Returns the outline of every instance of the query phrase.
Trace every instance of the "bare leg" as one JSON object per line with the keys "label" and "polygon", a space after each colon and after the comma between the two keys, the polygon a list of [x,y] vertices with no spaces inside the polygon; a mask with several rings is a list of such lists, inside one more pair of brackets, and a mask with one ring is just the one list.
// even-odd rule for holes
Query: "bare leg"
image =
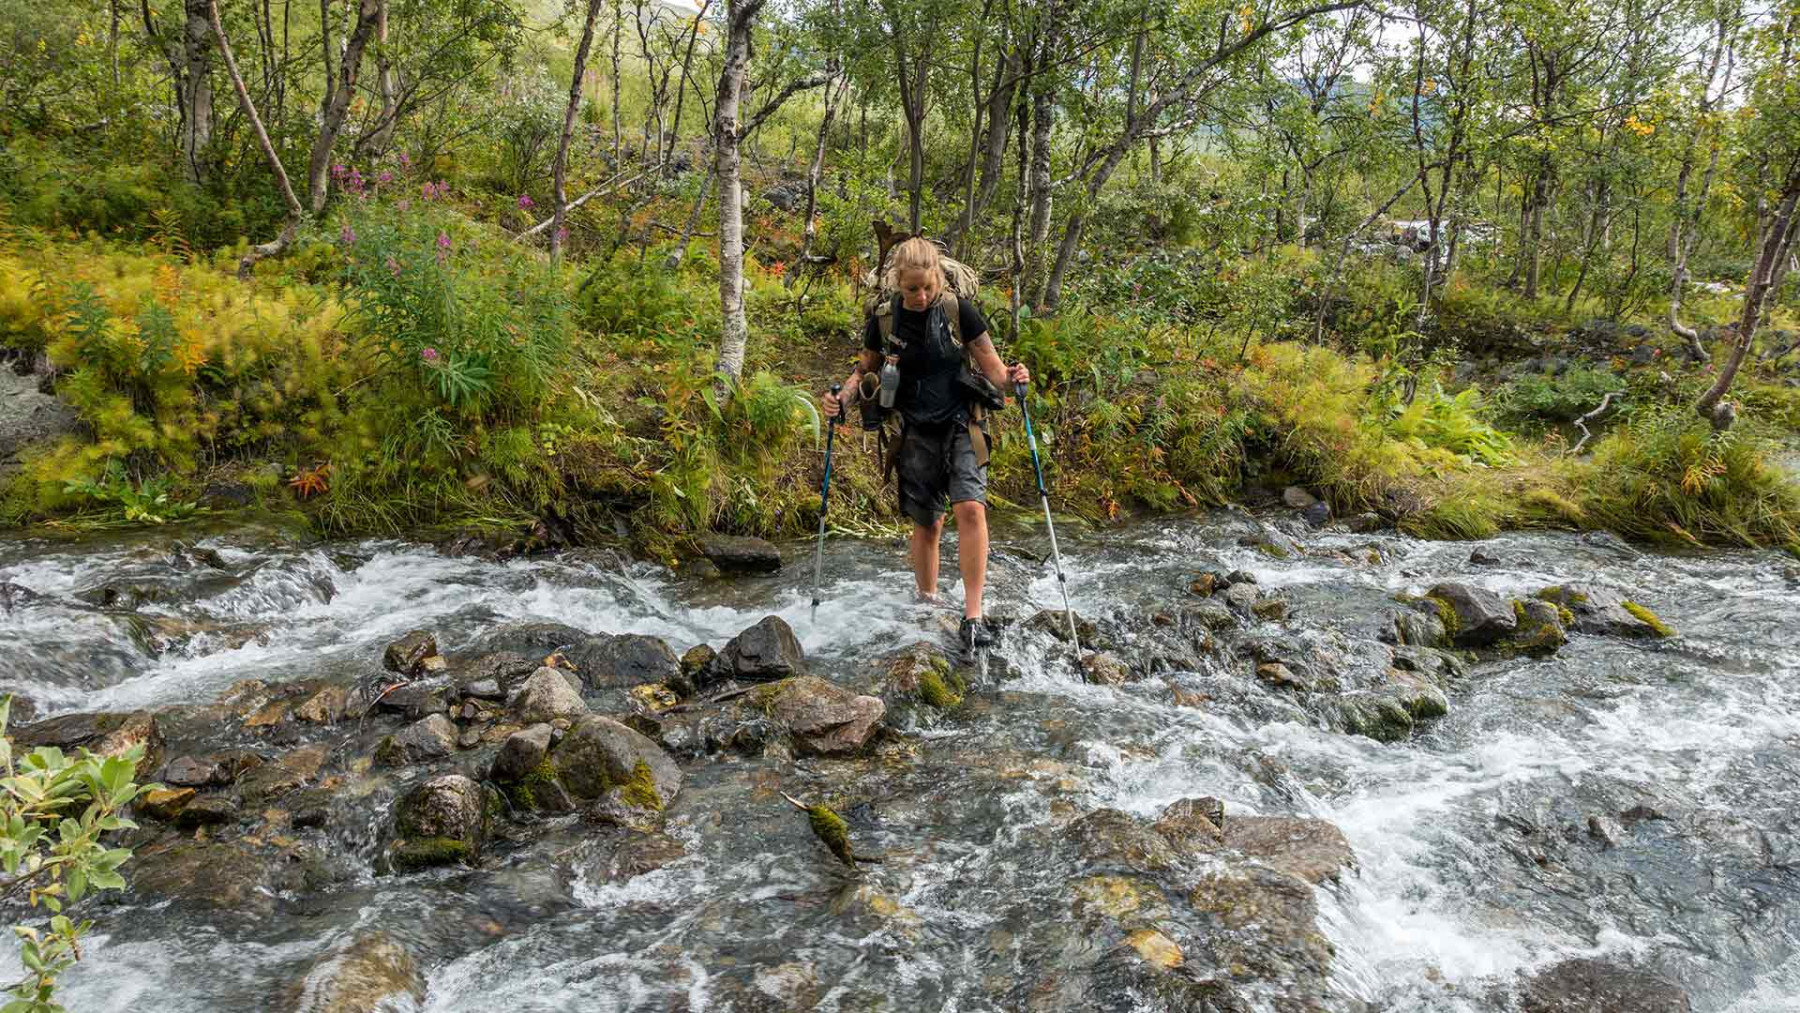
{"label": "bare leg", "polygon": [[965,596],[965,617],[978,618],[983,615],[983,600],[988,552],[988,534],[985,516],[985,505],[977,501],[965,501],[953,504],[959,541],[959,561]]}
{"label": "bare leg", "polygon": [[936,594],[939,568],[939,544],[942,528],[942,518],[930,527],[915,525],[910,540],[910,557],[918,593],[929,598]]}

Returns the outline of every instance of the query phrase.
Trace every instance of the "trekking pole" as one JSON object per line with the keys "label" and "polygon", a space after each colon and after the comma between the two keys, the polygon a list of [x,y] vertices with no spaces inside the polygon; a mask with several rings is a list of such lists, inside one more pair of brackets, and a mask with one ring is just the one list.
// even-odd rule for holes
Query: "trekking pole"
{"label": "trekking pole", "polygon": [[[843,417],[843,406],[840,402],[837,415],[827,418],[827,430],[824,473],[821,490],[821,505],[815,557],[815,578],[811,604],[810,621],[816,624],[816,615],[820,600],[820,590],[822,583],[823,545],[826,532],[826,517],[832,466],[833,445],[837,421]],[[835,396],[841,396],[842,384],[831,385],[831,393]]]}
{"label": "trekking pole", "polygon": [[1069,602],[1066,579],[1055,534],[1048,496],[1029,412],[1026,383],[1015,382],[1015,393],[1022,411],[1041,503],[1043,507],[1052,553],[1069,627],[1071,642],[1074,646],[1077,670],[1082,675],[1083,681],[1087,681],[1086,671],[1081,664],[1081,651],[1075,617]]}

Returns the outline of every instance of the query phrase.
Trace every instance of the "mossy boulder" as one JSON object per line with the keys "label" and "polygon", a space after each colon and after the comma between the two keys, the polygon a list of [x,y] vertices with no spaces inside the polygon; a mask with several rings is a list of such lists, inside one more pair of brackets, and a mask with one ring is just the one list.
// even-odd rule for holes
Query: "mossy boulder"
{"label": "mossy boulder", "polygon": [[1081,664],[1085,679],[1091,684],[1115,686],[1136,681],[1136,676],[1127,664],[1112,654],[1104,652],[1094,652],[1083,656]]}
{"label": "mossy boulder", "polygon": [[1649,639],[1673,636],[1675,632],[1648,608],[1611,589],[1588,583],[1549,586],[1538,591],[1535,597],[1567,611],[1573,617],[1573,629],[1584,634]]}
{"label": "mossy boulder", "polygon": [[1336,701],[1335,712],[1336,724],[1348,733],[1363,736],[1383,742],[1402,741],[1410,736],[1416,724],[1414,716],[1403,700],[1396,695],[1382,690],[1359,690],[1341,695]]}
{"label": "mossy boulder", "polygon": [[1511,635],[1517,627],[1517,619],[1511,606],[1497,595],[1485,589],[1458,583],[1443,583],[1433,586],[1424,598],[1436,608],[1450,642],[1458,647],[1475,648],[1488,646]]}
{"label": "mossy boulder", "polygon": [[953,710],[961,706],[968,687],[966,681],[939,648],[921,640],[875,662],[875,673],[871,694],[879,697],[887,708],[888,716]]}
{"label": "mossy boulder", "polygon": [[457,729],[444,714],[432,714],[383,739],[377,747],[374,758],[382,766],[397,767],[444,758],[455,752],[457,741]]}
{"label": "mossy boulder", "polygon": [[578,801],[596,800],[616,792],[620,800],[634,808],[660,811],[672,804],[683,783],[683,775],[673,760],[652,740],[611,718],[591,714],[578,719],[548,757],[559,783]]}
{"label": "mossy boulder", "polygon": [[385,855],[395,871],[405,871],[453,863],[475,864],[487,839],[493,807],[487,790],[466,776],[446,773],[420,782],[403,794],[395,803],[392,838]]}
{"label": "mossy boulder", "polygon": [[1334,951],[1317,926],[1318,907],[1313,884],[1279,869],[1255,865],[1232,865],[1201,876],[1188,896],[1190,906],[1218,930],[1208,935],[1216,958],[1240,971],[1238,976],[1282,983],[1285,996],[1323,991]]}
{"label": "mossy boulder", "polygon": [[427,660],[438,656],[438,648],[434,637],[429,631],[415,630],[409,632],[397,640],[388,644],[383,654],[383,667],[389,671],[408,677],[426,672]]}
{"label": "mossy boulder", "polygon": [[1517,624],[1514,634],[1502,644],[1525,655],[1552,655],[1567,643],[1568,637],[1563,620],[1564,610],[1548,601],[1534,599],[1515,599],[1513,603]]}

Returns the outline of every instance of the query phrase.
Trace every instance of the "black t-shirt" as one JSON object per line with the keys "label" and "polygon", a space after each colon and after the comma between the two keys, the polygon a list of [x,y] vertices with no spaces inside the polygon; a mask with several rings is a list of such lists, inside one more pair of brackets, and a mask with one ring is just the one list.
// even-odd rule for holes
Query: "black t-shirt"
{"label": "black t-shirt", "polygon": [[[905,346],[899,350],[900,385],[894,405],[911,424],[941,424],[966,416],[967,404],[959,376],[964,367],[963,353],[956,347],[947,319],[936,328],[930,326],[933,316],[942,316],[937,307],[923,311],[908,310],[902,302],[895,311],[894,335]],[[989,326],[971,300],[958,298],[958,311],[963,339],[969,342],[987,333]],[[886,350],[877,317],[871,313],[865,325],[864,347],[885,355]]]}

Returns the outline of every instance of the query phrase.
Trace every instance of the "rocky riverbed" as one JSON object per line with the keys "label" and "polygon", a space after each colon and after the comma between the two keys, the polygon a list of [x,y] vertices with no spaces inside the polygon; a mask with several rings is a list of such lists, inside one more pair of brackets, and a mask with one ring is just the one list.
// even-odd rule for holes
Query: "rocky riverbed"
{"label": "rocky riverbed", "polygon": [[[402,542],[312,543],[251,529],[0,544],[0,688],[22,695],[15,747],[149,748],[148,773],[165,786],[142,800],[127,892],[89,906],[98,933],[66,990],[71,1010],[832,1010],[1553,1011],[1774,1013],[1800,994],[1800,637],[1800,580],[1772,554],[1648,555],[1604,537],[1524,535],[1475,544],[1419,543],[1388,532],[1309,527],[1296,513],[1259,519],[1236,513],[1063,535],[1082,651],[1070,643],[1039,528],[999,529],[989,598],[1006,640],[984,672],[953,651],[956,614],[908,602],[900,545],[833,542],[817,621],[804,575],[755,545],[720,548],[745,575],[683,575],[600,551],[501,562]],[[783,795],[841,816],[839,854]]]}

